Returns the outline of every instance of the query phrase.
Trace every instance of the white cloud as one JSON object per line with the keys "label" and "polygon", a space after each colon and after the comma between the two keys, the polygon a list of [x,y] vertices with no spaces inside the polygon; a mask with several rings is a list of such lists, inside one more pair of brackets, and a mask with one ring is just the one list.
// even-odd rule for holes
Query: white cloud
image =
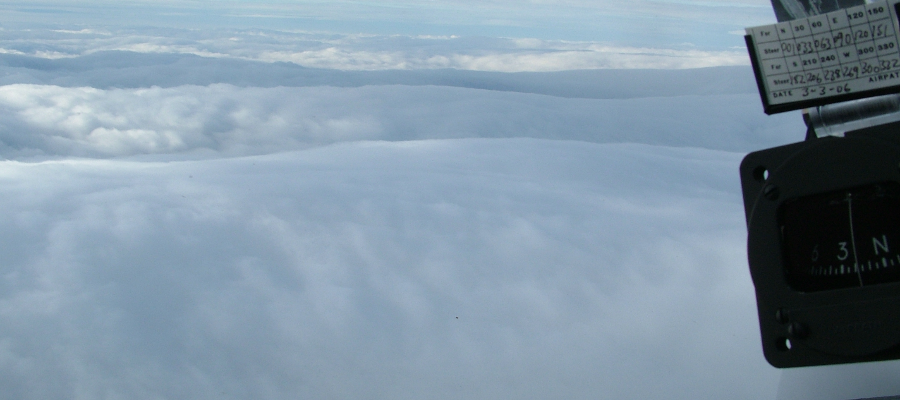
{"label": "white cloud", "polygon": [[289,88],[243,88],[222,84],[205,87],[187,86],[168,88],[117,89],[72,88],[32,85],[0,85],[0,154],[9,158],[40,156],[77,156],[102,157],[150,154],[181,154],[185,156],[211,153],[231,156],[269,153],[339,142],[361,140],[404,140],[481,137],[485,138],[536,137],[607,143],[643,143],[747,151],[803,137],[802,121],[793,114],[767,118],[761,111],[756,94],[624,99],[620,100],[568,99],[530,94],[428,86],[372,86],[356,88],[311,87]]}
{"label": "white cloud", "polygon": [[[191,54],[203,57],[210,57],[215,58],[228,57],[227,54],[204,51],[192,46],[174,45],[164,45],[149,43],[134,43],[122,46],[103,49],[100,51],[128,51],[140,53],[164,53],[187,54]],[[90,54],[91,52],[86,53]]]}
{"label": "white cloud", "polygon": [[[704,1],[399,1],[391,2],[218,3],[57,1],[0,5],[0,80],[11,85],[0,86],[0,157],[0,183],[0,391],[8,398],[211,398],[772,398],[778,373],[762,359],[745,253],[745,230],[735,170],[743,152],[799,140],[804,130],[798,115],[763,116],[757,95],[734,70],[587,72],[572,69],[679,68],[748,64],[735,31],[774,20],[766,0]],[[897,363],[785,372],[779,395],[790,398],[802,384],[844,398],[890,394]],[[868,392],[848,389],[864,381]],[[295,65],[332,69],[313,72]],[[567,71],[551,74],[504,72]]]}
{"label": "white cloud", "polygon": [[523,139],[359,142],[267,156],[184,162],[64,161],[0,164],[0,235],[3,239],[0,290],[0,385],[18,398],[311,398],[471,398],[626,397],[687,399],[727,397],[772,398],[777,372],[766,364],[759,350],[752,288],[743,255],[744,221],[734,173],[740,154],[695,149]]}
{"label": "white cloud", "polygon": [[162,30],[144,33],[137,31],[106,32],[53,30],[46,32],[39,45],[32,40],[22,41],[12,36],[0,42],[0,46],[9,54],[22,54],[54,59],[110,51],[125,51],[155,54],[190,54],[204,57],[273,62],[289,62],[306,67],[345,70],[413,70],[451,68],[465,70],[511,72],[534,71],[558,71],[580,69],[621,69],[637,68],[674,69],[737,65],[750,65],[745,51],[634,47],[595,42],[554,41],[522,38],[471,38],[454,36],[344,35],[303,32],[261,31],[256,30],[213,32],[217,34]]}
{"label": "white cloud", "polygon": [[590,44],[575,50],[569,50],[577,46],[566,45],[564,50],[546,48],[536,51],[470,55],[466,54],[433,55],[423,59],[410,58],[407,54],[398,52],[343,51],[334,47],[321,50],[297,52],[272,52],[260,54],[259,59],[265,61],[286,61],[309,67],[345,70],[424,69],[448,68],[477,71],[522,72],[527,71],[555,71],[597,69],[637,69],[641,68],[670,69],[697,68],[717,66],[750,65],[746,52],[732,51],[711,52],[658,49],[620,48]]}
{"label": "white cloud", "polygon": [[67,29],[51,30],[55,32],[67,34],[93,34],[108,35],[112,35],[112,33],[107,31],[102,30],[90,29],[85,28],[80,30],[65,30]]}
{"label": "white cloud", "polygon": [[9,54],[22,55],[26,55],[25,53],[20,51],[1,48],[0,49],[0,54]]}
{"label": "white cloud", "polygon": [[[265,29],[194,29],[193,24],[222,18],[202,1],[163,10],[116,4],[57,2],[35,10],[2,5],[4,61],[0,91],[0,156],[11,160],[0,162],[0,340],[0,391],[10,398],[619,398],[772,398],[778,373],[766,364],[759,349],[753,294],[745,259],[745,230],[736,170],[743,152],[801,139],[804,127],[796,114],[764,117],[756,93],[732,82],[735,71],[635,71],[600,74],[571,69],[680,68],[746,64],[746,56],[728,32],[770,17],[764,0],[726,2],[533,1],[525,11],[520,2],[336,2],[234,9],[228,21],[266,14]],[[336,31],[355,32],[353,21],[376,21],[380,34],[337,34],[285,26],[318,19],[347,24]],[[142,27],[177,16],[193,29],[132,28],[136,14]],[[573,36],[603,38],[615,33],[611,42],[535,39]],[[21,17],[41,19],[46,29],[16,28]],[[413,21],[442,28],[399,35]],[[554,74],[466,73],[462,71],[568,71]],[[280,61],[333,70],[276,69]],[[104,18],[102,29],[67,18]]]}

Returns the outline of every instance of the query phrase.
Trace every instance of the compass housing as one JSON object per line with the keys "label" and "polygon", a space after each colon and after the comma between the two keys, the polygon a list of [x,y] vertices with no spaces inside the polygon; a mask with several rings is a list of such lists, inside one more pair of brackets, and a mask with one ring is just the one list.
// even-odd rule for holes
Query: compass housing
{"label": "compass housing", "polygon": [[900,359],[900,122],[849,132],[843,138],[826,137],[755,152],[746,156],[740,167],[745,212],[748,228],[748,259],[756,293],[764,356],[771,365],[780,368]]}

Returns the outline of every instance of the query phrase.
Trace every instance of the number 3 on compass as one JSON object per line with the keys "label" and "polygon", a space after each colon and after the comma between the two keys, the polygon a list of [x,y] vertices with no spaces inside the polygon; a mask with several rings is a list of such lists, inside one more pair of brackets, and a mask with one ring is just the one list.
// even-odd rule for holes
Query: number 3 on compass
{"label": "number 3 on compass", "polygon": [[890,242],[900,243],[900,185],[892,181],[844,190],[799,198],[784,204],[779,213],[785,261],[784,275],[787,282],[795,291],[811,292],[882,284],[900,281],[900,253],[891,252]]}

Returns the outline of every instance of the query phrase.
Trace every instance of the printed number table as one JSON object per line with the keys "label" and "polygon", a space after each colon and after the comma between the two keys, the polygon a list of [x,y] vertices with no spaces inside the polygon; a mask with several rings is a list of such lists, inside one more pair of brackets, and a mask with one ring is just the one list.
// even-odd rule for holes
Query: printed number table
{"label": "printed number table", "polygon": [[900,42],[898,38],[898,7],[900,0],[888,0],[840,10],[807,18],[747,29],[745,37],[766,114],[770,114],[885,94],[900,92]]}

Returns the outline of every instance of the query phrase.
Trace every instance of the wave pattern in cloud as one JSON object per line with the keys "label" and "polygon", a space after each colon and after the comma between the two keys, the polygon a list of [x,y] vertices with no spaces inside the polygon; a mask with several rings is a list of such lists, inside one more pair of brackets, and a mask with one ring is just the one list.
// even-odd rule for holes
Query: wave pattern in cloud
{"label": "wave pattern in cloud", "polygon": [[312,87],[300,88],[244,88],[220,84],[208,86],[185,86],[170,88],[120,89],[68,88],[54,86],[22,85],[0,86],[0,154],[8,158],[49,156],[109,157],[148,154],[207,154],[232,155],[263,154],[339,142],[361,140],[385,140],[390,141],[455,138],[496,138],[533,137],[605,143],[640,143],[746,151],[789,140],[791,134],[802,135],[802,122],[792,115],[764,118],[754,94],[609,100],[569,99],[531,94],[426,86],[372,86],[357,88]]}
{"label": "wave pattern in cloud", "polygon": [[265,156],[185,162],[61,161],[30,163],[0,162],[0,259],[0,384],[6,397],[21,399],[160,398],[222,399],[369,398],[383,399],[712,398],[772,398],[778,373],[767,365],[759,351],[753,293],[743,254],[744,222],[734,169],[741,155],[708,150],[526,139],[359,142]]}

